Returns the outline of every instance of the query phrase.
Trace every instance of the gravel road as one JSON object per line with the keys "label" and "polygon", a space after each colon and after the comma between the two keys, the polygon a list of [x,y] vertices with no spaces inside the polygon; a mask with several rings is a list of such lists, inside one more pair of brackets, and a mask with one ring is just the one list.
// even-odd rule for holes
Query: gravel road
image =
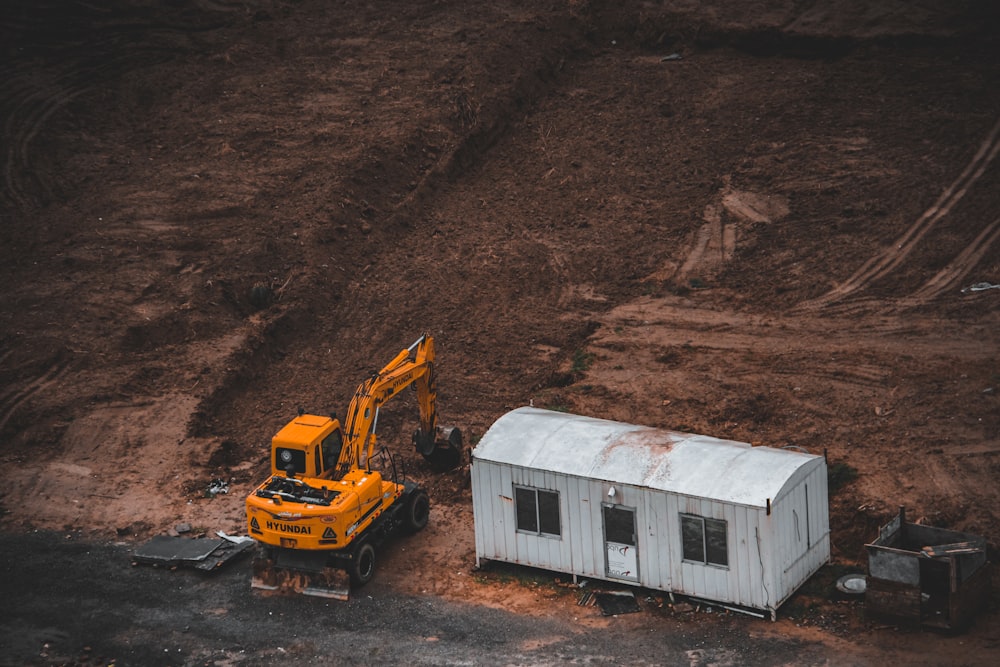
{"label": "gravel road", "polygon": [[748,618],[679,623],[647,612],[602,620],[595,608],[581,608],[577,620],[556,612],[550,617],[524,616],[486,607],[452,602],[442,598],[400,596],[376,580],[346,603],[306,597],[263,597],[250,591],[248,561],[238,560],[209,575],[185,568],[172,570],[131,565],[131,545],[88,543],[72,536],[43,532],[24,534],[0,533],[0,562],[4,563],[2,594],[9,602],[0,611],[1,665],[198,665],[359,664],[464,665],[627,664],[740,665],[825,662],[822,646],[792,641],[750,639]]}

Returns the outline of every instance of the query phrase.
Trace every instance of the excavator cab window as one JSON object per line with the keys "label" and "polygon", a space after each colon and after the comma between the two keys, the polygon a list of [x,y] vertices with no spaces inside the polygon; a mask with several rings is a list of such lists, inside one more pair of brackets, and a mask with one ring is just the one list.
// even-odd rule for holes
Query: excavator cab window
{"label": "excavator cab window", "polygon": [[275,459],[274,464],[274,469],[278,471],[287,471],[290,465],[296,474],[304,474],[306,470],[306,456],[305,452],[300,450],[282,447],[277,447],[274,452]]}
{"label": "excavator cab window", "polygon": [[341,428],[337,428],[322,441],[323,463],[323,469],[328,470],[335,467],[342,451],[343,443]]}

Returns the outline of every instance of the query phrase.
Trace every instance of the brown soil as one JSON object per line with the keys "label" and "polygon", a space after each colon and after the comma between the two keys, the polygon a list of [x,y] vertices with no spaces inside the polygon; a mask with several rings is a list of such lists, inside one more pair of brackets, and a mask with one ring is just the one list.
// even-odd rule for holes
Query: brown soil
{"label": "brown soil", "polygon": [[[267,472],[267,441],[297,408],[342,411],[358,381],[424,332],[437,338],[440,413],[471,442],[509,408],[525,404],[820,453],[848,480],[830,498],[835,564],[864,566],[864,544],[901,504],[924,522],[999,539],[1000,524],[1000,289],[962,290],[975,283],[1000,284],[1000,58],[1000,15],[990,2],[687,2],[534,1],[332,3],[318,0],[178,1],[117,0],[108,11],[66,0],[17,0],[2,9],[2,174],[0,186],[0,422],[4,530],[71,530],[95,539],[142,539],[187,521],[200,530],[243,532],[243,497]],[[470,573],[474,552],[467,468],[434,475],[408,445],[417,406],[406,396],[383,409],[379,432],[432,494],[432,526],[388,555],[378,574],[403,590],[472,599],[528,613],[552,613],[530,584]],[[921,634],[853,640],[830,623],[806,637],[865,660],[885,651],[915,665],[940,663],[956,646]],[[999,619],[994,610],[962,641],[972,663],[995,650]],[[804,612],[761,632],[803,633]],[[851,628],[863,627],[857,607],[831,607]],[[219,476],[231,483],[228,495],[206,498],[208,483]]]}

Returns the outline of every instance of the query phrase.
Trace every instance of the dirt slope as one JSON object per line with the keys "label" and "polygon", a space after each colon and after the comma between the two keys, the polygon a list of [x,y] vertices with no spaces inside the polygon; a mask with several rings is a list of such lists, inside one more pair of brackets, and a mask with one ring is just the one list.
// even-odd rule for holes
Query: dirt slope
{"label": "dirt slope", "polygon": [[[359,380],[425,331],[438,338],[441,413],[474,440],[503,412],[524,403],[821,453],[859,473],[832,497],[835,560],[858,564],[865,543],[900,504],[928,522],[1000,539],[1000,289],[962,291],[975,283],[1000,284],[1000,100],[996,10],[988,2],[517,2],[240,2],[116,0],[111,10],[60,0],[6,3],[3,13],[1,216],[0,393],[4,529],[55,528],[105,538],[140,538],[186,520],[199,528],[242,531],[242,497],[266,472],[266,441],[297,407],[341,411]],[[400,585],[474,598],[484,592],[447,574],[466,570],[473,554],[466,471],[432,476],[408,450],[416,406],[406,398],[384,410],[379,430],[432,490],[434,522],[416,557],[391,561]],[[204,490],[216,476],[232,482],[230,495],[206,500]],[[437,577],[412,575],[428,559],[448,563]]]}

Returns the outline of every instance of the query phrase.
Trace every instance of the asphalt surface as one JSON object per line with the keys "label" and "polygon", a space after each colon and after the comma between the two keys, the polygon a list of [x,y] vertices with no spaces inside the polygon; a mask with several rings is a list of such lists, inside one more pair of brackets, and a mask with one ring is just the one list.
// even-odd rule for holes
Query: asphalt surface
{"label": "asphalt surface", "polygon": [[[653,614],[634,614],[619,626],[613,618],[608,628],[589,628],[570,618],[524,616],[481,606],[453,602],[437,597],[399,596],[375,580],[345,603],[307,597],[260,596],[249,588],[249,561],[245,556],[212,573],[131,565],[132,545],[88,543],[72,536],[36,531],[29,534],[0,534],[3,604],[0,610],[0,663],[4,665],[210,665],[214,666],[299,664],[518,665],[580,664],[685,665],[823,664],[822,647],[790,641],[752,640],[747,631],[754,624],[743,616],[722,622],[681,624]],[[597,611],[581,607],[581,615]]]}

